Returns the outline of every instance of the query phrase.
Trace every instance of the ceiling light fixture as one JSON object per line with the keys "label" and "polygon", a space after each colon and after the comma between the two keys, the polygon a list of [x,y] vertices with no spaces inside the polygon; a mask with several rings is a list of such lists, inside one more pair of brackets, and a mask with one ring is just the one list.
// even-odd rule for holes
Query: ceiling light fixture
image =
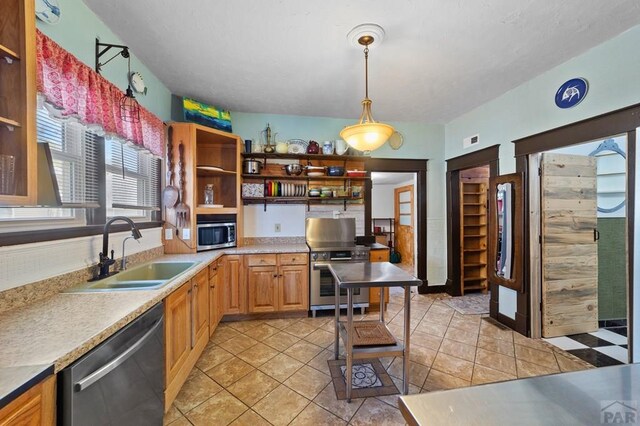
{"label": "ceiling light fixture", "polygon": [[[95,70],[99,75],[102,67],[118,56],[121,56],[127,59],[128,63],[128,70],[127,77],[131,76],[131,71],[130,62],[131,60],[128,46],[102,43],[96,37],[95,54]],[[128,122],[136,123],[140,122],[140,106],[133,93],[130,80],[126,91],[120,99],[119,103],[120,107],[120,116],[123,121]],[[119,51],[104,63],[99,62],[101,56],[113,48],[121,50]]]}
{"label": "ceiling light fixture", "polygon": [[341,138],[357,150],[368,152],[377,149],[383,145],[394,132],[394,128],[387,124],[376,122],[373,118],[371,112],[371,106],[372,102],[368,96],[368,59],[369,47],[375,40],[375,36],[379,37],[379,43],[384,35],[384,30],[379,26],[375,24],[363,24],[354,28],[348,35],[349,40],[357,37],[358,44],[364,46],[365,64],[365,97],[362,102],[363,109],[358,124],[345,127],[340,133]]}

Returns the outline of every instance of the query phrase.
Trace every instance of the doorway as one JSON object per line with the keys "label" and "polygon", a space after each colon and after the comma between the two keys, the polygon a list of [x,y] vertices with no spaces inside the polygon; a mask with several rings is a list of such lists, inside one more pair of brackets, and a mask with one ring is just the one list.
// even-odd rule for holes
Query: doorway
{"label": "doorway", "polygon": [[416,173],[371,172],[372,186],[371,194],[372,200],[372,231],[377,243],[385,245],[390,248],[390,261],[415,276],[417,263],[416,254],[417,236],[415,230],[417,225],[415,221],[417,216],[415,198],[415,191]]}
{"label": "doorway", "polygon": [[540,217],[542,234],[541,249],[541,316],[539,325],[542,338],[598,367],[628,362],[627,337],[628,312],[627,245],[626,183],[627,179],[627,135],[614,137],[547,151],[538,155],[540,166]]}
{"label": "doorway", "polygon": [[[400,173],[414,177],[414,262],[414,275],[424,283],[418,287],[418,293],[425,293],[439,291],[440,286],[428,287],[427,272],[427,260],[426,256],[427,250],[427,160],[391,159],[384,159],[372,158],[366,162],[366,170],[371,173]],[[365,235],[374,235],[375,226],[383,227],[388,225],[374,224],[374,218],[372,206],[373,195],[365,200]],[[373,182],[369,178],[365,183],[367,193],[372,194]],[[384,218],[394,218],[395,214],[393,211],[385,213]],[[393,206],[393,191],[388,198],[389,205]]]}
{"label": "doorway", "polygon": [[414,184],[399,187],[394,189],[394,217],[396,225],[396,250],[400,256],[395,260],[399,260],[399,266],[408,272],[413,275],[415,262],[414,258],[415,254],[415,225],[414,221],[415,217],[414,206]]}
{"label": "doorway", "polygon": [[634,223],[640,216],[634,205],[636,188],[638,184],[635,169],[637,161],[637,129],[640,125],[640,104],[637,104],[514,141],[516,162],[516,170],[524,175],[524,182],[526,210],[530,212],[524,219],[524,258],[529,260],[525,264],[525,282],[530,281],[522,290],[515,295],[517,314],[517,318],[524,320],[530,337],[537,338],[541,337],[541,290],[542,286],[541,247],[539,240],[541,233],[540,217],[535,213],[540,211],[540,188],[538,176],[538,154],[559,148],[568,147],[595,140],[603,141],[613,135],[626,135],[627,145],[626,161],[627,165],[625,182],[626,192],[626,237],[625,242],[627,249],[624,255],[626,267],[625,271],[627,282],[627,329],[629,360],[638,362],[640,350],[640,328],[637,323],[640,316],[640,298],[635,290],[640,284],[640,276],[634,272],[640,248],[640,234],[636,230]]}

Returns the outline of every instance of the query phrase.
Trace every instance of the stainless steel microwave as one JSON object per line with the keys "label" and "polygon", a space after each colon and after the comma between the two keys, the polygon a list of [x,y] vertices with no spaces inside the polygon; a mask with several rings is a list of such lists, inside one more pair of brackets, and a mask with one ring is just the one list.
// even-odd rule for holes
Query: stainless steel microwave
{"label": "stainless steel microwave", "polygon": [[197,223],[197,251],[201,251],[236,246],[236,222],[230,222],[221,223],[217,222],[204,222],[202,223]]}

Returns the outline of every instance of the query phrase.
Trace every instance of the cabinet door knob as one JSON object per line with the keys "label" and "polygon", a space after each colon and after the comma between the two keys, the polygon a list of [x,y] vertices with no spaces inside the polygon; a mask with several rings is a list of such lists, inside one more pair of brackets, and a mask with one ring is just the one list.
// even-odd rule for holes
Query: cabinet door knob
{"label": "cabinet door knob", "polygon": [[277,274],[272,276],[275,278],[279,277],[278,276]]}

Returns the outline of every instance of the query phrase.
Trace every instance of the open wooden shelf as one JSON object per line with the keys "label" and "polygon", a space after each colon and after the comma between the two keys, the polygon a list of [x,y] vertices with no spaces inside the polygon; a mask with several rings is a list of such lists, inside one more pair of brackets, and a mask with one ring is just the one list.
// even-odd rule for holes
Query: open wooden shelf
{"label": "open wooden shelf", "polygon": [[9,58],[12,60],[20,60],[20,56],[18,53],[4,45],[0,43],[0,56]]}
{"label": "open wooden shelf", "polygon": [[485,178],[468,178],[460,183],[461,205],[461,231],[460,235],[461,251],[461,293],[464,294],[469,291],[486,290],[487,286],[487,274],[486,270],[487,260],[487,223],[481,223],[479,218],[487,216],[487,190],[488,186]]}
{"label": "open wooden shelf", "polygon": [[284,180],[307,181],[321,181],[325,180],[329,181],[334,180],[338,181],[353,180],[370,180],[370,176],[360,177],[336,176],[321,176],[313,177],[309,176],[273,175],[265,175],[247,174],[243,174],[241,178],[246,179],[274,180]]}
{"label": "open wooden shelf", "polygon": [[21,124],[18,122],[14,120],[0,116],[0,124],[6,125],[14,127],[21,127]]}
{"label": "open wooden shelf", "polygon": [[280,159],[309,160],[316,160],[320,161],[324,160],[353,161],[364,161],[370,157],[362,156],[338,155],[310,154],[283,154],[273,153],[269,154],[265,153],[242,153],[242,158]]}
{"label": "open wooden shelf", "polygon": [[238,210],[237,208],[229,207],[216,208],[202,207],[195,207],[194,210],[196,214],[236,214]]}
{"label": "open wooden shelf", "polygon": [[202,169],[198,167],[196,167],[196,172],[197,176],[231,176],[235,177],[237,175],[236,172],[232,171],[224,170],[210,170]]}

